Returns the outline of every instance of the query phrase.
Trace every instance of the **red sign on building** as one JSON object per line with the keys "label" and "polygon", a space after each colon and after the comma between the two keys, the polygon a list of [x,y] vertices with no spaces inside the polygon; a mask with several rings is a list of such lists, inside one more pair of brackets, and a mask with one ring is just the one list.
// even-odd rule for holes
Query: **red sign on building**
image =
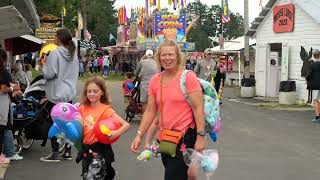
{"label": "red sign on building", "polygon": [[294,4],[292,3],[290,4],[283,5],[277,6],[275,6],[273,10],[273,28],[274,32],[293,32],[294,26]]}

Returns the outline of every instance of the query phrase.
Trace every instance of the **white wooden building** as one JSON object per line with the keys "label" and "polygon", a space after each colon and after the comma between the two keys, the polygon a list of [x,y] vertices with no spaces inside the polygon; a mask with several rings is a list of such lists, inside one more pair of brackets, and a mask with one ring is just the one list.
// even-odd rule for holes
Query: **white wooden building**
{"label": "white wooden building", "polygon": [[280,80],[281,81],[291,80],[296,82],[297,100],[298,103],[306,102],[307,98],[306,81],[301,75],[301,70],[303,63],[300,57],[300,50],[302,45],[308,52],[312,46],[313,49],[320,49],[320,0],[269,0],[269,1],[260,14],[255,20],[247,35],[256,38],[256,59],[255,68],[256,90],[256,95],[266,97],[278,97]]}

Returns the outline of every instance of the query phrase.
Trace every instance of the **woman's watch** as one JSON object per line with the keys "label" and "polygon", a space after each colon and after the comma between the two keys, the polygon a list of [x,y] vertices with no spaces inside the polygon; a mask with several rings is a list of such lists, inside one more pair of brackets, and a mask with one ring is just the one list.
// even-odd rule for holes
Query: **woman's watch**
{"label": "woman's watch", "polygon": [[206,132],[203,130],[202,131],[198,131],[197,134],[198,135],[204,137]]}

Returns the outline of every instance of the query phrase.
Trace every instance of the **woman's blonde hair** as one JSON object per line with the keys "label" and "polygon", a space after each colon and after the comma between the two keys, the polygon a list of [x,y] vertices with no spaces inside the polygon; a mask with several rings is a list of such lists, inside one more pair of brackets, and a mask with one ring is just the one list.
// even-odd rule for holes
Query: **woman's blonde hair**
{"label": "woman's blonde hair", "polygon": [[30,64],[26,64],[25,67],[25,71],[31,71],[32,69],[32,65]]}
{"label": "woman's blonde hair", "polygon": [[21,63],[16,63],[14,66],[14,70],[17,72],[18,71],[23,70],[23,67]]}
{"label": "woman's blonde hair", "polygon": [[101,97],[100,102],[104,104],[108,105],[110,104],[109,95],[107,89],[106,83],[103,78],[98,77],[94,77],[90,79],[85,83],[85,84],[81,99],[81,104],[88,105],[90,105],[90,102],[88,98],[87,97],[87,91],[89,84],[93,83],[97,85],[103,92],[103,95]]}
{"label": "woman's blonde hair", "polygon": [[166,40],[162,42],[157,49],[155,57],[157,63],[159,67],[160,68],[161,68],[161,64],[160,59],[161,52],[163,47],[173,47],[175,48],[176,56],[177,54],[177,59],[178,63],[177,64],[177,68],[180,68],[184,63],[184,56],[181,52],[180,48],[175,41],[171,40]]}

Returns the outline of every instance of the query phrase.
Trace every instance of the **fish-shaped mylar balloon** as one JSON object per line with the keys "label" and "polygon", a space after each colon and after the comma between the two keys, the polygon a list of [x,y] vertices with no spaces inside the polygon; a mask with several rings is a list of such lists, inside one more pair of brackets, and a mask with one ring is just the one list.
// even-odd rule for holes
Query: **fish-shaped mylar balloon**
{"label": "fish-shaped mylar balloon", "polygon": [[79,112],[77,106],[69,103],[57,103],[52,109],[50,114],[52,118],[53,122],[53,124],[50,129],[48,134],[48,138],[52,138],[54,136],[65,139],[79,150],[80,147],[81,149],[83,133],[82,120],[81,114]]}

